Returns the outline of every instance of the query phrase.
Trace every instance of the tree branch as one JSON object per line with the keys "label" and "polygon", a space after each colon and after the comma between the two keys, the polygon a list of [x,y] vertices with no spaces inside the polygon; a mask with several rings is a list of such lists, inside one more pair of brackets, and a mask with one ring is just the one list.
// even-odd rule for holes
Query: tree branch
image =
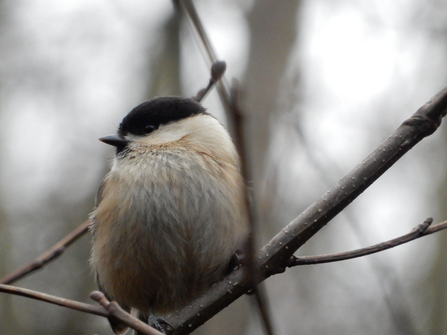
{"label": "tree branch", "polygon": [[34,260],[24,266],[23,267],[0,279],[0,284],[11,284],[16,281],[23,278],[31,273],[36,271],[44,266],[48,263],[60,256],[66,249],[69,246],[77,240],[88,231],[90,220],[87,220],[73,231],[58,242],[52,247]]}
{"label": "tree branch", "polygon": [[[258,252],[257,265],[262,276],[261,281],[286,268],[293,253],[297,250],[332,219],[354,200],[398,160],[415,145],[425,137],[431,135],[439,126],[447,111],[447,88],[444,88],[401,125],[398,129],[373,152],[355,168],[283,229],[265,246]],[[174,329],[173,334],[189,333],[195,329],[246,292],[251,288],[246,271],[243,266],[229,274],[224,280],[215,285],[204,295],[193,302],[187,307],[173,314],[166,320]]]}
{"label": "tree branch", "polygon": [[95,306],[91,305],[68,299],[62,298],[55,296],[32,290],[9,285],[0,284],[0,292],[21,296],[41,301],[80,311],[104,317],[108,317],[109,313],[101,306]]}
{"label": "tree branch", "polygon": [[99,291],[95,291],[91,293],[91,298],[101,304],[101,306],[96,306],[76,301],[55,296],[32,290],[9,285],[0,284],[0,292],[2,292],[25,297],[53,304],[83,312],[100,316],[107,318],[112,318],[117,319],[122,323],[138,331],[148,335],[163,335],[162,333],[142,322],[125,311],[115,302],[109,302],[105,297],[103,293]]}
{"label": "tree branch", "polygon": [[432,226],[430,226],[433,220],[432,218],[428,218],[421,224],[417,226],[409,233],[388,241],[380,243],[375,245],[346,252],[315,256],[302,256],[298,257],[292,256],[288,263],[288,267],[292,267],[300,265],[307,265],[334,262],[356,258],[372,254],[389,249],[414,240],[437,232],[441,230],[447,229],[447,221],[442,222]]}

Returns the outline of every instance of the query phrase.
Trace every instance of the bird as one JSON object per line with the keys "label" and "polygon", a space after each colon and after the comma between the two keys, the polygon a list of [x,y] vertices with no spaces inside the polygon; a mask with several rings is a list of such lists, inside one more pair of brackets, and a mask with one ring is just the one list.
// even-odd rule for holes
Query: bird
{"label": "bird", "polygon": [[[151,315],[166,317],[186,305],[228,274],[230,264],[237,250],[241,249],[247,237],[248,225],[245,184],[241,172],[241,164],[237,151],[229,134],[222,124],[194,99],[170,96],[157,97],[142,103],[131,110],[120,123],[116,134],[103,137],[99,140],[117,149],[111,168],[100,185],[97,195],[95,208],[90,217],[91,222],[92,244],[90,262],[96,275],[98,286],[108,299],[115,301],[128,311],[135,310],[146,319]],[[116,335],[126,331],[122,327],[111,324]]]}

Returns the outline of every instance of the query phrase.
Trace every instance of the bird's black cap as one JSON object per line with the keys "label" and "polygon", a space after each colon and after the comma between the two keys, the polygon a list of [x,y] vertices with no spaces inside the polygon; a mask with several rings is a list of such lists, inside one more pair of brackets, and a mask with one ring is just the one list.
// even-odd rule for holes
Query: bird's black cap
{"label": "bird's black cap", "polygon": [[195,101],[187,98],[173,97],[158,97],[144,102],[131,110],[127,116],[122,121],[118,129],[118,134],[123,137],[129,133],[136,135],[145,135],[156,129],[163,124],[182,119],[199,114],[206,114],[205,108]]}

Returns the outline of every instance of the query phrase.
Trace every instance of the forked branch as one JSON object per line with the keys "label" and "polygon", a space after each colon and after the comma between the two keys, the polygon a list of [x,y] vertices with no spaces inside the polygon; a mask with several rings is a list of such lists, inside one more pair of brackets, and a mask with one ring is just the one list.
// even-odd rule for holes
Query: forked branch
{"label": "forked branch", "polygon": [[0,284],[0,292],[8,293],[46,302],[75,310],[108,318],[113,318],[118,320],[122,323],[144,334],[151,335],[163,335],[162,333],[142,322],[125,311],[115,302],[110,302],[107,300],[102,292],[97,291],[91,292],[91,298],[100,304],[100,306],[96,306],[68,299],[66,299],[28,289],[7,285]]}
{"label": "forked branch", "polygon": [[368,247],[358,249],[346,252],[315,256],[302,256],[298,257],[292,256],[288,263],[288,267],[292,267],[300,265],[305,265],[326,263],[346,260],[361,257],[383,251],[414,240],[437,232],[441,230],[447,229],[447,221],[442,222],[431,226],[433,219],[429,218],[417,226],[409,233],[393,239]]}

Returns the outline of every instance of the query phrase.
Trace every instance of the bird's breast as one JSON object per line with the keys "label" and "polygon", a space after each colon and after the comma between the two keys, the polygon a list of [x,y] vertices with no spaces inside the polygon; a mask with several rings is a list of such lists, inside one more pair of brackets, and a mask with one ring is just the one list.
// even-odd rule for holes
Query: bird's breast
{"label": "bird's breast", "polygon": [[230,258],[235,251],[244,218],[242,182],[236,165],[228,162],[224,164],[199,153],[188,153],[181,150],[156,152],[124,162],[115,162],[114,167],[105,179],[101,201],[94,214],[95,235],[92,254],[92,263],[97,272],[99,281],[108,295],[124,305],[146,311],[152,309],[164,312],[180,307],[193,297],[202,292],[223,276]]}

